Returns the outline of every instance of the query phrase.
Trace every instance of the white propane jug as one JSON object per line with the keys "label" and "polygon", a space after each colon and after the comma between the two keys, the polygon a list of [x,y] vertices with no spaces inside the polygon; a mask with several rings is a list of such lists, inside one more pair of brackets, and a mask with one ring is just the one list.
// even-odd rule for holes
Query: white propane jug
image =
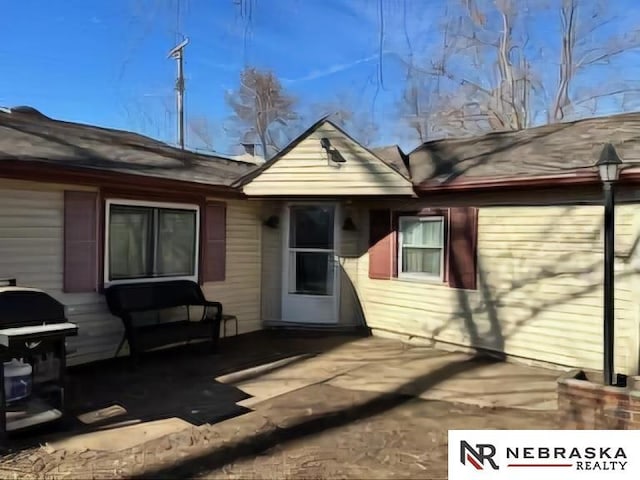
{"label": "white propane jug", "polygon": [[31,393],[32,383],[31,377],[32,371],[32,367],[30,364],[14,358],[9,362],[4,362],[4,372],[5,378],[4,383],[6,402],[9,403],[28,397]]}

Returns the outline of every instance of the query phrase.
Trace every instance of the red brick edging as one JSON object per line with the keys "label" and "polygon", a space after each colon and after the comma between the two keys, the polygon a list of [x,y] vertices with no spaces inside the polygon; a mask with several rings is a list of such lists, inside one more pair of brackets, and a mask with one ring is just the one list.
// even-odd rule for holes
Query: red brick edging
{"label": "red brick edging", "polygon": [[626,387],[606,386],[589,380],[583,371],[573,370],[558,379],[558,408],[561,427],[565,429],[640,429],[640,377],[628,377]]}

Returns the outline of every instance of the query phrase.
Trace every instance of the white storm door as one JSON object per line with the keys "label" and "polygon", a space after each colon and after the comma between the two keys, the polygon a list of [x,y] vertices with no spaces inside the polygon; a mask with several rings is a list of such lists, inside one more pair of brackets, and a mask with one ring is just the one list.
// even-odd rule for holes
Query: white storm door
{"label": "white storm door", "polygon": [[286,211],[283,279],[282,320],[287,322],[317,324],[335,324],[338,320],[338,288],[339,270],[337,266],[335,249],[338,242],[337,216],[338,212],[337,206],[332,204],[289,204]]}

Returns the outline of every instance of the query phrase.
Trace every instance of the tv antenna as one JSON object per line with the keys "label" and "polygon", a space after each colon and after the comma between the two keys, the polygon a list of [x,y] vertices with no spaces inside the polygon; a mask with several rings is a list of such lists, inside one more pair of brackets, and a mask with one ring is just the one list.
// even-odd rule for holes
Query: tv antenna
{"label": "tv antenna", "polygon": [[184,92],[185,88],[183,70],[183,51],[185,47],[189,42],[189,38],[186,38],[170,51],[167,58],[173,58],[177,60],[176,96],[178,119],[178,142],[181,149],[184,149]]}

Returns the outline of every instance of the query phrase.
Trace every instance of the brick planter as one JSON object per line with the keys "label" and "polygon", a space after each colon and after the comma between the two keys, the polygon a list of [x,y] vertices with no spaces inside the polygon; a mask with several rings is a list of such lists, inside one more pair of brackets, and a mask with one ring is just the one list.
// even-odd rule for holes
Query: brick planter
{"label": "brick planter", "polygon": [[620,379],[619,386],[606,386],[594,377],[588,377],[583,371],[572,371],[558,379],[558,406],[561,428],[568,429],[640,429],[640,377],[630,377]]}

